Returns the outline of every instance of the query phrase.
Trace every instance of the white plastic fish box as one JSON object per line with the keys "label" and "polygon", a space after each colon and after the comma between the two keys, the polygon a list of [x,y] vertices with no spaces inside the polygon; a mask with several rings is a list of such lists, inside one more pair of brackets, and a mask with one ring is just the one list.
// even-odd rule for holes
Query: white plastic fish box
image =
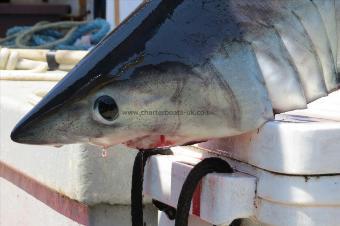
{"label": "white plastic fish box", "polygon": [[[277,115],[275,120],[268,122],[260,129],[243,135],[202,143],[195,147],[179,147],[173,148],[174,156],[155,156],[150,159],[146,168],[144,192],[153,198],[176,208],[181,187],[192,166],[207,157],[218,156],[224,159],[234,168],[235,172],[231,174],[210,174],[204,178],[192,201],[191,215],[189,221],[189,226],[229,225],[234,219],[244,218],[242,225],[252,226],[256,225],[291,226],[336,226],[340,225],[340,117],[340,92],[338,91],[309,104],[309,109],[290,112],[283,114]],[[164,213],[159,212],[159,226],[174,226],[174,221],[169,220]]]}

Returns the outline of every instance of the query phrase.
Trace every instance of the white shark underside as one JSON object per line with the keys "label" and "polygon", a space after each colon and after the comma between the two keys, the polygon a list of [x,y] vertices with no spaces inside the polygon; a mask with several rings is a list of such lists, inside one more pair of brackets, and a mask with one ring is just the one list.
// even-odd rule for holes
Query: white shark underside
{"label": "white shark underside", "polygon": [[199,0],[155,0],[146,3],[112,33],[100,44],[75,68],[19,123],[12,133],[12,139],[18,142],[36,144],[61,144],[79,142],[90,142],[104,146],[122,143],[139,148],[176,145],[215,138],[237,135],[257,128],[273,118],[273,114],[291,110],[306,108],[307,103],[324,96],[337,88],[336,66],[338,37],[337,32],[335,0],[215,0],[211,1]]}

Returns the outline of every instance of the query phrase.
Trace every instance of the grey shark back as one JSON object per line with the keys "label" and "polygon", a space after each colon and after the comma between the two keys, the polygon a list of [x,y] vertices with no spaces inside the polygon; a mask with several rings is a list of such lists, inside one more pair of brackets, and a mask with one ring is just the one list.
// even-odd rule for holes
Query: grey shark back
{"label": "grey shark back", "polygon": [[337,37],[335,30],[335,11],[327,14],[335,0],[316,1],[302,0],[297,1],[265,0],[258,1],[250,0],[153,0],[143,4],[136,11],[85,57],[72,71],[49,92],[47,96],[18,123],[11,135],[13,140],[20,143],[57,145],[80,142],[89,142],[106,147],[114,144],[123,143],[136,148],[148,148],[177,145],[210,139],[236,135],[258,128],[273,117],[274,113],[303,108],[311,101],[326,95],[337,87],[335,62]]}

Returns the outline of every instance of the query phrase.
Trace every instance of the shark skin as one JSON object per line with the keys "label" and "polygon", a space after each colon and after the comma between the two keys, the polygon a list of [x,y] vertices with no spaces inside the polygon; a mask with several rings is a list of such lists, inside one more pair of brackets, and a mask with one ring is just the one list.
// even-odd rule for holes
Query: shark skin
{"label": "shark skin", "polygon": [[[266,122],[273,119],[273,114],[286,111],[305,108],[307,103],[319,97],[324,96],[335,87],[335,61],[332,54],[335,37],[327,37],[335,33],[331,30],[333,26],[324,27],[324,21],[332,21],[322,12],[332,4],[317,4],[308,0],[291,1],[269,0],[154,0],[144,3],[128,18],[100,43],[28,113],[21,120],[12,131],[11,137],[14,142],[30,144],[58,145],[87,142],[105,147],[121,143],[140,149],[180,145],[241,134],[259,128]],[[307,22],[310,14],[318,16],[312,20],[320,27],[318,31],[313,30],[316,26]],[[321,31],[325,33],[311,39],[310,34],[316,34]],[[306,58],[303,62],[300,56]]]}
{"label": "shark skin", "polygon": [[[275,70],[275,76],[263,74],[270,78],[274,77],[280,80],[270,82],[278,82],[282,84],[281,90],[267,88],[277,97],[282,98],[281,103],[284,103],[287,93],[300,93],[302,87],[307,103],[316,99],[327,95],[327,91],[323,75],[322,67],[319,62],[319,58],[314,48],[313,43],[300,20],[294,13],[294,8],[287,4],[287,1],[272,0],[263,2],[255,1],[246,1],[236,2],[237,7],[233,7],[239,12],[235,12],[236,15],[244,15],[243,11],[251,9],[253,13],[248,13],[250,16],[240,18],[244,24],[251,24],[256,25],[255,21],[272,30],[271,32],[278,41],[271,38],[272,42],[265,40],[261,36],[257,38],[248,37],[248,40],[253,43],[260,51],[265,47],[275,49],[274,45],[278,46],[275,48],[283,47],[282,51],[286,51],[286,64],[291,65],[290,73],[284,70]],[[291,87],[290,84],[297,83],[297,80],[301,82],[301,87]],[[271,86],[276,89],[277,85],[274,84]],[[282,92],[282,97],[278,96],[279,92]],[[312,4],[309,1],[304,4]],[[293,88],[298,91],[289,90]],[[275,64],[279,64],[277,59]],[[282,68],[282,64],[277,66]],[[257,46],[262,44],[263,47]],[[281,72],[281,76],[277,75]],[[267,86],[270,87],[269,82]]]}

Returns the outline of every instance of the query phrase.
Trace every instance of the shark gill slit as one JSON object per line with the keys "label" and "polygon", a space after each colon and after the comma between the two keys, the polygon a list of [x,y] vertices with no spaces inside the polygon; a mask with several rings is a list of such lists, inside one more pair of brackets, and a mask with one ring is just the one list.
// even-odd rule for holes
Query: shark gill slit
{"label": "shark gill slit", "polygon": [[[329,35],[327,27],[325,23],[325,21],[320,10],[321,10],[313,0],[312,3],[317,10],[320,15],[320,16],[322,20],[322,22],[325,28],[326,32],[327,39],[329,44],[328,45],[332,54],[331,55],[333,60],[334,66],[336,62],[336,58],[335,60],[334,57],[333,50],[337,55],[337,47],[336,50],[334,50],[332,48],[333,45],[331,43],[331,37],[329,37]],[[335,1],[331,1],[334,2],[334,10],[335,8]]]}
{"label": "shark gill slit", "polygon": [[[223,75],[219,72],[211,62],[209,62],[208,64],[207,62],[207,67],[214,73],[215,77],[218,81],[218,83],[226,94],[226,100],[231,103],[232,122],[234,124],[232,124],[234,128],[239,128],[241,124],[241,116],[240,118],[241,111],[238,102],[234,93],[227,82],[223,79]],[[230,97],[230,100],[228,101],[227,97]]]}
{"label": "shark gill slit", "polygon": [[293,59],[285,44],[284,43],[280,33],[279,33],[275,27],[274,25],[273,28],[273,29],[275,33],[276,33],[279,38],[280,45],[285,53],[285,54],[287,57],[287,61],[288,63],[291,67],[294,72],[294,76],[297,81],[298,81],[301,92],[302,90],[301,94],[303,95],[306,102],[306,103],[308,102],[307,100],[305,91],[303,87],[299,72]]}
{"label": "shark gill slit", "polygon": [[325,77],[323,67],[318,53],[317,53],[315,45],[310,36],[301,20],[301,18],[293,11],[291,11],[291,12],[296,19],[297,17],[297,20],[302,27],[307,38],[310,43],[310,45],[312,48],[311,50],[315,57],[317,61],[318,65],[320,71],[322,76],[322,80],[326,88]]}
{"label": "shark gill slit", "polygon": [[[327,53],[323,53],[329,56],[331,60],[331,68],[327,68],[327,64],[326,66],[321,58],[320,54],[322,54],[322,52],[318,51],[317,47],[304,23],[302,17],[300,17],[296,11],[298,9],[293,10],[292,12],[296,17],[302,25],[302,26],[306,32],[311,41],[311,43],[315,51],[315,53],[320,63],[322,69],[323,75],[327,90],[328,93],[332,92],[335,88],[334,87],[330,88],[328,83],[336,78],[334,73],[336,73],[335,67],[335,63],[333,59],[333,56],[328,36],[327,37],[327,32],[321,15],[318,9],[315,4],[311,1],[311,3],[316,12],[321,20],[323,29],[327,39],[326,41],[327,49],[326,48]],[[328,81],[328,77],[330,76],[324,73],[330,70],[332,77],[331,75],[332,80]]]}
{"label": "shark gill slit", "polygon": [[[336,2],[335,0],[333,1],[333,5],[335,12],[335,19],[336,35],[337,35],[336,38],[336,47],[335,45],[336,49],[334,50],[335,52],[335,58],[334,60],[336,65],[337,65],[338,53],[339,44],[338,41],[339,39],[338,34],[337,30],[338,32],[338,28],[339,26],[338,21],[336,15],[337,17],[336,10],[337,12],[336,8],[337,10],[336,6]],[[337,79],[339,79],[338,75],[337,74]]]}

